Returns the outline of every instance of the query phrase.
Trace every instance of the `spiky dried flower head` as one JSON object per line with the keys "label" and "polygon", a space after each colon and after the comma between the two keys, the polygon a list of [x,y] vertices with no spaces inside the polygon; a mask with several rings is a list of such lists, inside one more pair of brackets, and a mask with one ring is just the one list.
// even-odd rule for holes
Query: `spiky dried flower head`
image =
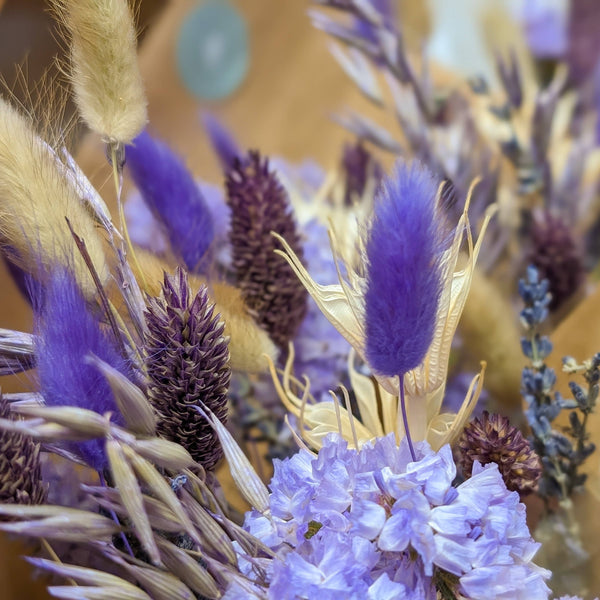
{"label": "spiky dried flower head", "polygon": [[439,184],[429,170],[417,163],[410,164],[399,161],[390,177],[384,179],[375,201],[374,212],[366,240],[367,276],[365,301],[366,358],[376,372],[388,376],[402,375],[417,367],[422,361],[433,339],[439,299],[442,291],[442,261],[448,240],[443,220],[436,210],[436,200]]}
{"label": "spiky dried flower head", "polygon": [[[225,323],[225,333],[229,338],[229,349],[231,357],[231,366],[233,370],[254,373],[265,371],[267,366],[264,354],[276,360],[278,352],[273,342],[248,313],[248,308],[239,289],[227,283],[215,280],[210,283],[210,296],[215,305],[215,311],[220,314]],[[135,249],[136,257],[134,268],[144,291],[151,296],[160,296],[164,272],[173,270],[173,265],[153,254],[138,247]],[[191,288],[197,289],[208,282],[204,277],[188,275]]]}
{"label": "spiky dried flower head", "polygon": [[52,0],[52,5],[60,21],[65,27],[70,39],[71,61],[71,77],[78,109],[87,125],[110,142],[128,143],[143,129],[147,120],[146,99],[137,60],[136,35],[131,11],[126,0]]}
{"label": "spiky dried flower head", "polygon": [[557,310],[577,291],[584,280],[585,274],[582,255],[572,233],[563,218],[546,210],[542,213],[535,216],[530,231],[530,237],[532,245],[528,262],[535,265],[539,270],[541,278],[549,280],[551,297],[550,310]]}
{"label": "spiky dried flower head", "polygon": [[459,464],[465,476],[470,477],[474,461],[477,461],[483,465],[492,462],[496,463],[508,489],[523,494],[529,493],[534,490],[541,475],[541,463],[539,458],[523,435],[516,427],[512,426],[507,418],[497,414],[490,414],[486,410],[481,417],[475,419],[466,426],[459,440],[458,446],[460,455]]}
{"label": "spiky dried flower head", "polygon": [[[41,475],[40,453],[40,445],[27,436],[10,431],[0,430],[0,503],[31,504],[43,504],[47,495],[47,486],[43,483]],[[0,395],[0,419],[11,419],[11,413],[8,401]]]}
{"label": "spiky dried flower head", "polygon": [[357,199],[361,199],[367,188],[368,181],[372,178],[377,182],[383,177],[383,171],[381,166],[369,151],[365,147],[361,140],[353,144],[347,144],[344,148],[342,159],[342,168],[345,178],[345,182],[344,201],[346,205],[352,205]]}
{"label": "spiky dried flower head", "polygon": [[296,332],[306,313],[307,305],[307,292],[284,258],[274,252],[280,245],[270,232],[274,232],[283,237],[302,261],[303,255],[300,239],[286,192],[269,166],[268,159],[262,159],[258,152],[252,150],[228,172],[226,180],[227,200],[231,208],[231,227],[232,263],[239,287],[248,306],[257,321],[280,348],[285,348]]}
{"label": "spiky dried flower head", "polygon": [[227,417],[227,395],[231,372],[229,362],[228,338],[224,334],[224,324],[211,303],[205,285],[194,295],[188,283],[187,274],[183,269],[177,269],[174,276],[165,275],[161,296],[150,299],[145,316],[149,332],[145,341],[147,374],[149,379],[149,398],[159,414],[158,432],[166,438],[180,444],[206,469],[212,469],[222,456],[222,449],[211,425],[197,410],[200,403],[207,407],[220,421],[225,422]]}
{"label": "spiky dried flower head", "polygon": [[68,176],[70,172],[51,147],[38,136],[31,120],[0,97],[0,237],[10,259],[25,270],[39,276],[41,271],[49,271],[49,266],[59,264],[70,269],[87,297],[96,293],[87,266],[77,250],[65,218],[69,219],[74,231],[85,240],[86,247],[96,271],[104,282],[109,275],[101,240],[98,234],[92,217],[86,209],[74,180]]}

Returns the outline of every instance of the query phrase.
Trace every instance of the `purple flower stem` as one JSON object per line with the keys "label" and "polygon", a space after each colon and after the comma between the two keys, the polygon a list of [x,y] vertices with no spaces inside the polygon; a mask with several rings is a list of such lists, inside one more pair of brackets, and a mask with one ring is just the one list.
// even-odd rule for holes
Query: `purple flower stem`
{"label": "purple flower stem", "polygon": [[[126,537],[125,533],[121,530],[120,535],[122,540],[124,544],[124,546],[128,553],[131,557],[135,558],[133,551]],[[121,524],[114,510],[112,509],[108,509],[109,512],[114,521],[119,525]],[[100,482],[103,487],[107,487],[106,481],[103,475],[100,471],[97,471],[99,476]]]}
{"label": "purple flower stem", "polygon": [[406,437],[413,462],[416,462],[416,456],[413,445],[409,429],[405,402],[404,381],[404,374],[399,376],[400,398],[402,415]]}

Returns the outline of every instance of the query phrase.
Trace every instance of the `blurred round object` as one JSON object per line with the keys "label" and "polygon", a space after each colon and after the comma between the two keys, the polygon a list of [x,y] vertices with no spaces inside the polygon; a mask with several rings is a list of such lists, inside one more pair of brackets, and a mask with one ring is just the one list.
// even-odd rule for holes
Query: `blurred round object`
{"label": "blurred round object", "polygon": [[224,1],[209,0],[191,12],[181,26],[176,49],[178,70],[185,86],[192,94],[202,99],[215,100],[222,99],[236,90],[242,82],[247,72],[249,63],[248,34],[245,22],[240,14],[230,3]]}

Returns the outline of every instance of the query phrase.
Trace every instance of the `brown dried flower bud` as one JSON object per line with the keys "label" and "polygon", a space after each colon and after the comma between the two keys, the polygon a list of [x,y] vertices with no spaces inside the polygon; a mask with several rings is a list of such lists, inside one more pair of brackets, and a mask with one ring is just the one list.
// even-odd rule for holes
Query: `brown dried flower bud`
{"label": "brown dried flower bud", "polygon": [[146,364],[149,381],[149,398],[159,414],[158,432],[167,439],[180,444],[206,469],[212,469],[222,456],[222,450],[217,437],[211,426],[196,408],[201,401],[223,423],[227,419],[227,394],[231,372],[229,362],[228,338],[224,337],[224,324],[210,302],[205,287],[201,288],[196,295],[192,294],[185,271],[179,268],[173,277],[165,275],[161,297],[151,299],[148,305],[146,319],[149,331],[145,345],[147,355]]}
{"label": "brown dried flower bud", "polygon": [[499,470],[508,489],[525,495],[533,491],[541,474],[541,465],[539,457],[532,449],[529,443],[518,429],[510,424],[509,419],[497,414],[490,415],[486,410],[481,417],[475,419],[465,427],[458,444],[460,456],[458,463],[466,477],[470,477],[474,460],[484,464],[495,462],[498,466]]}
{"label": "brown dried flower bud", "polygon": [[284,349],[295,334],[306,313],[307,293],[304,287],[284,258],[273,251],[281,246],[270,232],[275,232],[283,237],[301,260],[303,256],[300,240],[286,192],[273,172],[269,170],[268,160],[262,159],[258,152],[251,152],[241,161],[237,161],[235,167],[228,172],[226,182],[228,202],[231,207],[231,238],[233,263],[239,288],[242,292],[244,299],[256,320],[267,332],[276,345]]}
{"label": "brown dried flower bud", "polygon": [[[47,495],[47,487],[41,479],[40,453],[40,445],[27,436],[12,432],[0,430],[0,503],[21,504],[43,504]],[[0,394],[0,418],[7,419],[12,419],[9,403]]]}

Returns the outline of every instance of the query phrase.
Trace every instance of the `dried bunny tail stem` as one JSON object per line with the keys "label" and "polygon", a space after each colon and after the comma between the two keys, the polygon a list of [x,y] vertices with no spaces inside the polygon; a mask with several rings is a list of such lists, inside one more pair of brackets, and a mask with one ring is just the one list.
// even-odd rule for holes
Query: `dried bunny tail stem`
{"label": "dried bunny tail stem", "polygon": [[58,19],[65,27],[70,41],[71,55],[71,77],[77,105],[84,120],[91,129],[104,137],[111,145],[128,143],[142,130],[147,121],[147,103],[138,66],[136,48],[136,35],[131,11],[126,0],[50,0]]}
{"label": "dried bunny tail stem", "polygon": [[60,265],[72,270],[79,285],[88,297],[95,295],[96,289],[84,260],[77,250],[65,218],[69,219],[74,231],[84,240],[92,262],[102,282],[106,281],[108,272],[101,240],[96,230],[93,218],[84,207],[77,188],[57,165],[57,157],[37,134],[31,121],[0,97],[0,237],[6,246],[10,247],[12,260],[27,270],[36,273]]}

